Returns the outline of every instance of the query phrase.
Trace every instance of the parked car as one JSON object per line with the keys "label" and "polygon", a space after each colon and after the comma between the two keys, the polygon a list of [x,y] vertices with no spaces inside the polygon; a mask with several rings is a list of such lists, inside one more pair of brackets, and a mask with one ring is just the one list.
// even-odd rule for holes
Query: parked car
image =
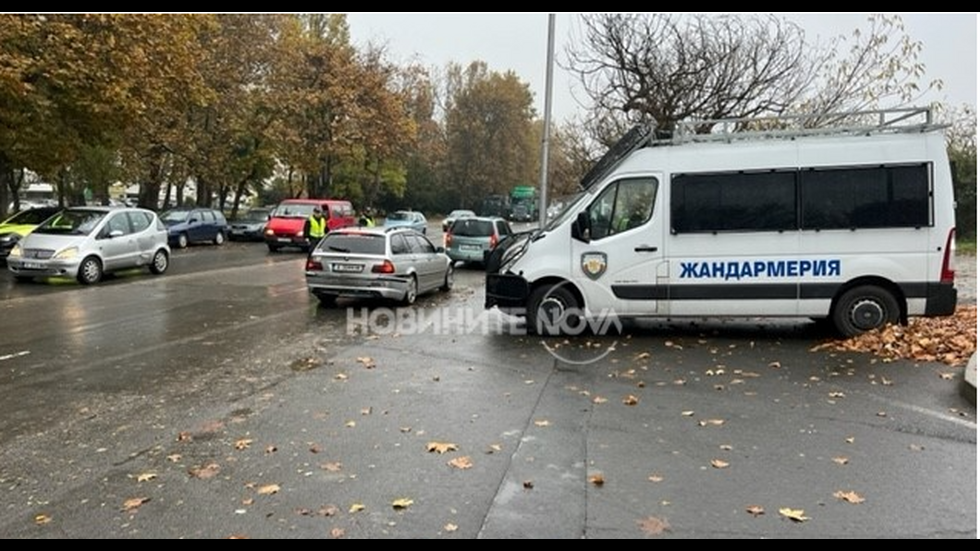
{"label": "parked car", "polygon": [[427,234],[427,220],[421,212],[407,211],[402,210],[391,213],[386,217],[385,224],[385,228],[400,228],[405,227],[413,229],[423,234]]}
{"label": "parked car", "polygon": [[450,291],[455,283],[453,263],[442,248],[438,248],[425,236],[409,228],[384,229],[380,228],[351,228],[333,231],[326,236],[311,253],[306,266],[306,275],[309,291],[325,305],[333,305],[338,297],[373,298],[396,300],[408,305],[413,304],[419,295],[436,290]]}
{"label": "parked car", "polygon": [[475,212],[471,210],[453,210],[444,220],[442,226],[443,231],[446,232],[451,228],[454,222],[458,219],[475,217],[477,216]]}
{"label": "parked car", "polygon": [[239,219],[231,223],[228,236],[230,240],[255,241],[263,241],[265,229],[271,215],[272,209],[268,208],[253,208],[244,213]]}
{"label": "parked car", "polygon": [[213,243],[220,246],[224,244],[229,230],[228,224],[224,215],[221,211],[209,208],[178,208],[166,212],[160,217],[168,229],[170,244],[182,249],[193,243]]}
{"label": "parked car", "polygon": [[0,224],[0,258],[6,258],[17,243],[38,225],[62,210],[57,207],[38,207],[24,210],[12,216]]}
{"label": "parked car", "polygon": [[508,222],[502,218],[496,217],[475,217],[457,220],[450,229],[446,237],[447,254],[453,261],[472,262],[481,264],[485,262],[485,255],[494,249],[500,242],[514,232]]}
{"label": "parked car", "polygon": [[38,277],[71,277],[86,285],[98,283],[105,273],[146,266],[153,274],[163,274],[168,269],[171,251],[168,245],[168,230],[154,212],[142,209],[99,207],[78,207],[66,209],[43,222],[13,247],[8,258],[8,267],[17,281],[25,281]]}
{"label": "parked car", "polygon": [[283,248],[290,247],[298,248],[304,251],[310,251],[317,244],[310,241],[304,233],[304,225],[311,216],[315,208],[319,207],[327,218],[327,232],[340,228],[356,226],[357,222],[352,204],[345,200],[317,199],[290,199],[283,201],[274,209],[266,226],[264,237],[270,252],[277,252]]}

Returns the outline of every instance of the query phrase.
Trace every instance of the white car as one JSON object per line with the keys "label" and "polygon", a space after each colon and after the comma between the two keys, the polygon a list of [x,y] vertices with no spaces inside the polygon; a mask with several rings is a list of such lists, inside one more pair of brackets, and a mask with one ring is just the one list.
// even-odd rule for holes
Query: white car
{"label": "white car", "polygon": [[100,207],[79,207],[67,209],[45,221],[13,247],[7,260],[8,267],[17,281],[27,281],[37,277],[71,277],[86,285],[98,283],[105,273],[146,266],[152,274],[162,274],[168,269],[171,251],[168,245],[168,231],[155,213],[145,209]]}
{"label": "white car", "polygon": [[455,221],[462,218],[472,218],[477,216],[475,212],[471,210],[454,210],[445,218],[442,224],[443,231],[446,232],[450,229]]}

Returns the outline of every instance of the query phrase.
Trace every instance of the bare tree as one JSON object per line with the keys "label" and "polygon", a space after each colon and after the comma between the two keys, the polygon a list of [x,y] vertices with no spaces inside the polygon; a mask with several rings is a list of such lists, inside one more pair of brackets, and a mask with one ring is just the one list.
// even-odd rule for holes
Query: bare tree
{"label": "bare tree", "polygon": [[[594,14],[582,16],[582,36],[566,48],[564,66],[577,75],[593,104],[590,128],[600,142],[619,136],[626,125],[641,121],[654,122],[660,131],[670,133],[678,121],[769,116],[792,113],[818,116],[806,119],[805,126],[826,125],[838,119],[824,114],[909,106],[922,99],[926,91],[943,86],[939,80],[920,86],[925,67],[917,58],[923,46],[907,36],[900,16],[869,16],[869,28],[837,37],[824,44],[808,43],[801,27],[777,16],[681,14]],[[698,132],[710,132],[713,125],[703,125]]]}
{"label": "bare tree", "polygon": [[630,121],[647,120],[655,123],[660,130],[671,131],[680,120],[744,117],[783,112],[799,100],[815,80],[816,74],[800,28],[790,22],[774,17],[659,14],[594,14],[581,17],[585,36],[566,49],[565,67],[577,74],[594,105],[593,114],[598,118],[612,117]]}

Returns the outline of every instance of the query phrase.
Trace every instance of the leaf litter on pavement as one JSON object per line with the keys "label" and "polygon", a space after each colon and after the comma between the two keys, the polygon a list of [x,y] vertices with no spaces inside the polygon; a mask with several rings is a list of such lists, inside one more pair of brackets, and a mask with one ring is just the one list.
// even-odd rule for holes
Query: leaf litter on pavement
{"label": "leaf litter on pavement", "polygon": [[959,306],[952,316],[938,317],[920,317],[912,318],[907,326],[892,325],[847,339],[830,341],[813,347],[811,351],[831,350],[846,352],[869,352],[888,361],[901,359],[925,362],[937,362],[952,366],[964,366],[976,350],[977,336],[977,306]]}

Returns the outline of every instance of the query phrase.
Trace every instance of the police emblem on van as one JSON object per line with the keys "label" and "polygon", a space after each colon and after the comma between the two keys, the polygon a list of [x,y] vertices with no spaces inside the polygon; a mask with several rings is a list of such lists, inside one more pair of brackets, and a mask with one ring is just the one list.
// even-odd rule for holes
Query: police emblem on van
{"label": "police emblem on van", "polygon": [[598,280],[606,271],[608,262],[606,253],[586,253],[582,255],[582,261],[581,263],[582,269],[586,276],[593,280]]}

